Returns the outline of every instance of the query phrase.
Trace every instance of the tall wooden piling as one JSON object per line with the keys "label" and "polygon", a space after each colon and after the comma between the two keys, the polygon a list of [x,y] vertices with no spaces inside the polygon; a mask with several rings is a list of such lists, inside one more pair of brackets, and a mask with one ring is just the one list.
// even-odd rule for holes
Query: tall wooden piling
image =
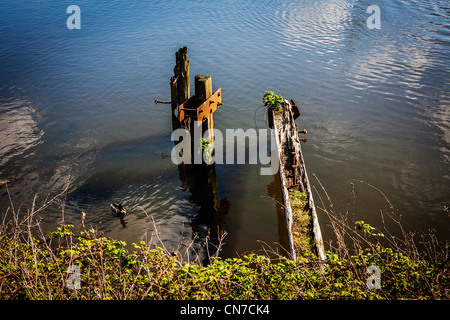
{"label": "tall wooden piling", "polygon": [[174,69],[174,76],[170,78],[171,94],[171,101],[172,115],[173,129],[180,128],[180,123],[176,114],[179,105],[180,105],[190,98],[190,90],[189,67],[190,63],[188,59],[188,52],[187,47],[182,47],[177,51],[175,55],[176,59],[176,63]]}
{"label": "tall wooden piling", "polygon": [[195,94],[199,100],[200,104],[206,101],[212,94],[212,80],[211,76],[207,76],[205,77],[199,74],[195,76]]}
{"label": "tall wooden piling", "polygon": [[[212,164],[214,149],[213,120],[213,114],[221,104],[221,88],[213,94],[211,76],[196,75],[195,80],[195,95],[190,98],[189,67],[189,63],[187,51],[187,47],[182,47],[176,53],[176,64],[174,68],[174,76],[170,78],[171,88],[171,95],[172,117],[173,129],[182,128],[186,129],[189,133],[191,138],[191,149],[185,151],[190,153],[189,157],[192,163],[201,163]],[[209,133],[205,140],[201,141],[206,131]],[[200,149],[201,144],[208,147]],[[196,127],[201,126],[200,133]],[[201,156],[206,152],[205,158]]]}
{"label": "tall wooden piling", "polygon": [[[199,74],[195,78],[195,95],[198,99],[199,104],[202,104],[212,96],[212,79],[210,75],[205,77]],[[210,147],[203,151],[210,153],[205,157],[210,160],[206,162],[210,162],[212,159],[214,144],[213,125],[213,114],[210,114],[209,117],[202,119],[202,137],[207,130],[210,129],[208,138]]]}
{"label": "tall wooden piling", "polygon": [[[190,98],[189,65],[187,47],[182,47],[176,53],[176,64],[174,68],[174,76],[170,78],[171,92],[171,102],[173,125],[173,129],[182,128],[188,131],[191,137],[191,146],[190,150],[183,149],[183,152],[190,152],[191,164],[183,163],[178,165],[181,180],[184,186],[188,186],[193,200],[200,208],[197,216],[192,222],[193,235],[198,232],[198,225],[208,224],[210,235],[214,238],[221,238],[223,233],[225,216],[229,210],[230,204],[227,198],[221,200],[219,196],[217,178],[214,165],[206,165],[195,165],[194,159],[202,150],[195,149],[201,146],[200,141],[195,141],[197,130],[201,129],[202,138],[206,130],[213,128],[213,113],[221,104],[220,89],[213,94],[211,76],[196,75],[195,80],[195,95]],[[214,135],[212,130],[209,135],[210,147],[206,150],[210,154],[205,158],[212,159]],[[196,126],[195,121],[201,121],[201,127]]]}
{"label": "tall wooden piling", "polygon": [[176,64],[174,68],[174,81],[176,77],[177,87],[177,101],[178,105],[182,104],[185,101],[189,99],[190,95],[189,69],[189,64],[187,47],[181,47],[176,53]]}

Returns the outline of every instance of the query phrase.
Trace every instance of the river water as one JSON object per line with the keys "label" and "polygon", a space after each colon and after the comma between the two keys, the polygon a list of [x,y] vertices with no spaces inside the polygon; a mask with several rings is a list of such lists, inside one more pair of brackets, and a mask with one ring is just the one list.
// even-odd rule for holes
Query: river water
{"label": "river water", "polygon": [[[262,100],[264,90],[270,90],[296,101],[302,114],[296,124],[308,131],[302,150],[312,185],[319,187],[313,173],[319,178],[338,210],[345,211],[350,200],[352,179],[359,179],[380,189],[400,213],[405,228],[422,231],[435,229],[440,240],[448,240],[450,195],[450,8],[448,1],[353,1],[349,0],[299,1],[152,1],[77,1],[81,11],[81,29],[68,30],[66,9],[74,1],[21,1],[3,0],[0,9],[0,179],[9,179],[8,188],[16,211],[25,212],[36,192],[38,204],[62,190],[67,179],[71,181],[64,209],[64,222],[79,225],[82,211],[87,213],[85,224],[131,244],[155,233],[152,217],[166,246],[174,249],[180,241],[189,242],[193,234],[192,221],[198,221],[196,231],[205,234],[206,227],[198,217],[201,205],[180,178],[178,167],[165,157],[172,150],[170,106],[152,103],[155,99],[170,100],[169,80],[173,73],[176,49],[188,45],[192,80],[195,74],[212,75],[213,89],[222,88],[222,105],[215,114],[215,127],[220,130],[231,129],[267,128]],[[234,256],[266,246],[277,248],[279,233],[273,176],[260,176],[259,165],[248,164],[236,165],[215,165],[219,199],[228,199],[229,209],[224,217],[225,242],[222,256]],[[380,210],[386,210],[386,201],[379,192],[365,184],[355,182],[355,218],[380,227]],[[63,218],[56,205],[41,213],[45,229],[54,229]],[[367,21],[372,14],[366,11],[371,4],[380,7],[380,29],[368,29]],[[122,202],[129,211],[124,220],[112,217],[108,207],[111,202]],[[333,238],[326,215],[318,209],[319,219],[325,241]],[[0,208],[3,215],[11,205],[5,186],[0,186]]]}

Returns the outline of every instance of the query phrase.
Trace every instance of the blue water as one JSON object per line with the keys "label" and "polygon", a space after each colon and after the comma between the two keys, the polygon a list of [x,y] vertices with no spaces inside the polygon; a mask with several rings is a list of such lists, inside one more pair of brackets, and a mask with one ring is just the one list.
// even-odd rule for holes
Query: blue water
{"label": "blue water", "polygon": [[[191,74],[212,75],[214,90],[222,88],[223,106],[214,114],[217,129],[266,127],[262,98],[263,90],[271,90],[297,102],[303,115],[296,122],[308,131],[303,151],[310,178],[316,187],[312,174],[316,174],[339,210],[345,211],[351,198],[351,179],[360,179],[382,190],[400,213],[405,228],[426,231],[433,227],[441,239],[448,240],[450,218],[445,208],[450,206],[450,8],[448,1],[182,1],[76,1],[81,9],[81,30],[69,30],[66,26],[68,1],[17,1],[3,0],[0,9],[0,179],[11,179],[8,187],[16,208],[22,203],[25,209],[36,192],[40,202],[61,190],[69,176],[71,181],[64,214],[64,221],[79,225],[82,210],[87,212],[86,223],[108,235],[131,243],[153,235],[152,215],[165,245],[175,247],[181,240],[189,242],[192,235],[191,223],[198,215],[199,207],[182,183],[177,167],[160,153],[169,154],[172,147],[169,105],[154,105],[154,99],[170,100],[169,80],[173,73],[176,49],[188,45]],[[230,209],[225,218],[226,237],[222,255],[230,256],[262,248],[262,242],[276,248],[279,241],[276,205],[271,190],[274,177],[260,176],[258,165],[216,165],[219,196],[230,200]],[[380,192],[356,182],[356,218],[380,226],[380,210],[386,209],[386,202]],[[122,201],[129,209],[125,227],[109,213],[109,202]],[[369,5],[379,5],[382,28],[370,30],[366,24]],[[58,210],[49,210],[43,217],[45,226],[51,229],[63,219]],[[325,240],[333,238],[326,216],[318,210]],[[0,189],[0,206],[2,214],[11,205],[3,185]]]}

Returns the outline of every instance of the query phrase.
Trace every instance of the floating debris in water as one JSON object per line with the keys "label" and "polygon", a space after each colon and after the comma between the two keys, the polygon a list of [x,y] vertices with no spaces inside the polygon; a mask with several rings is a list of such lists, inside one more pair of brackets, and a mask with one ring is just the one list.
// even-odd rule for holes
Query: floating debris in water
{"label": "floating debris in water", "polygon": [[170,155],[167,155],[162,152],[161,153],[161,159],[163,159],[171,157]]}

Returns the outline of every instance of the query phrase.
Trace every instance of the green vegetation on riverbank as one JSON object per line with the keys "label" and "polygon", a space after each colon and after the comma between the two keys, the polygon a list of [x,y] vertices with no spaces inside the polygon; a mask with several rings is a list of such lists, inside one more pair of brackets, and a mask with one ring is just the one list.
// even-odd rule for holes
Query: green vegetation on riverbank
{"label": "green vegetation on riverbank", "polygon": [[[169,254],[161,248],[151,249],[143,242],[135,244],[132,252],[126,251],[124,242],[99,236],[94,230],[83,231],[76,235],[71,225],[64,225],[47,236],[45,241],[30,237],[28,231],[7,233],[2,232],[0,240],[0,299],[7,299],[448,299],[448,259],[442,262],[411,258],[390,248],[377,247],[363,251],[346,259],[328,251],[326,264],[311,256],[294,262],[284,257],[274,261],[263,255],[250,254],[238,259],[211,258],[211,263],[206,266],[182,263],[177,255]],[[366,272],[369,265],[377,265],[381,270],[381,289],[368,290],[367,281],[369,276]],[[69,289],[73,275],[67,272],[71,264],[80,267],[80,289]]]}
{"label": "green vegetation on riverbank", "polygon": [[[64,192],[36,209],[34,201],[32,208],[22,217],[12,209],[12,213],[8,210],[3,214],[0,226],[0,299],[450,299],[448,245],[441,245],[433,234],[423,234],[419,242],[423,250],[419,250],[414,237],[418,238],[418,233],[406,233],[398,223],[403,238],[399,238],[386,231],[382,232],[362,221],[348,223],[346,215],[335,213],[332,205],[325,206],[319,194],[321,204],[318,208],[328,216],[337,241],[326,254],[326,261],[322,261],[310,253],[305,253],[296,262],[281,256],[250,254],[237,258],[224,259],[210,256],[210,263],[205,266],[186,261],[186,254],[182,252],[170,252],[162,246],[158,247],[142,242],[132,245],[133,250],[127,250],[125,242],[105,237],[95,230],[84,227],[84,212],[79,227],[64,224],[52,232],[43,232],[39,216],[53,201],[63,203]],[[368,271],[368,266],[377,266],[380,272],[379,289],[373,289],[373,276]],[[386,217],[398,222],[392,209]]]}

